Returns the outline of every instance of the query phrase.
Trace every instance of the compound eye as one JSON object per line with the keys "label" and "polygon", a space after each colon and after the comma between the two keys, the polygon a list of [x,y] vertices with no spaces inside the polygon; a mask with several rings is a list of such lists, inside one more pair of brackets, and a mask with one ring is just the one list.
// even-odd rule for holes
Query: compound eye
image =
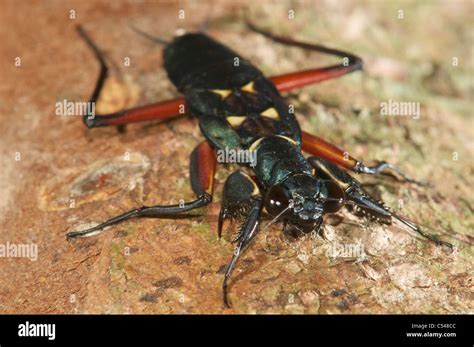
{"label": "compound eye", "polygon": [[323,213],[334,213],[340,210],[344,206],[345,202],[345,194],[342,188],[334,182],[330,181],[324,183],[328,191],[328,195],[324,203]]}
{"label": "compound eye", "polygon": [[278,185],[271,188],[268,192],[265,197],[265,206],[268,212],[273,215],[276,215],[280,213],[289,206],[289,201],[290,199],[285,189]]}

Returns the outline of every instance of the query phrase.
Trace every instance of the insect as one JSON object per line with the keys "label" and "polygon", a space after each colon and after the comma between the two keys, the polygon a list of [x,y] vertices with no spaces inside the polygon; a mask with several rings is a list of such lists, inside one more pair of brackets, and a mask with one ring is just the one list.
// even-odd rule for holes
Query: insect
{"label": "insect", "polygon": [[[228,218],[240,218],[243,222],[235,242],[235,250],[226,270],[222,287],[224,305],[229,308],[228,287],[231,276],[239,257],[260,230],[260,220],[264,210],[275,220],[282,220],[303,233],[316,232],[320,230],[325,215],[338,212],[343,206],[351,205],[377,221],[387,223],[395,220],[438,245],[452,246],[424,232],[418,225],[391,211],[367,192],[358,180],[347,173],[399,175],[404,181],[422,185],[426,183],[412,179],[396,166],[386,162],[380,162],[373,166],[368,166],[321,138],[302,131],[291,109],[279,93],[348,74],[363,68],[362,59],[352,54],[320,45],[302,42],[272,34],[248,23],[249,28],[275,42],[342,58],[343,63],[267,78],[253,65],[234,51],[201,32],[184,34],[168,42],[142,34],[164,46],[164,66],[171,81],[185,97],[106,115],[83,115],[83,121],[88,128],[119,125],[156,119],[167,120],[181,115],[183,110],[197,117],[201,131],[206,139],[195,148],[190,157],[190,172],[191,186],[198,199],[180,205],[158,206],[143,206],[114,217],[90,229],[67,233],[67,239],[89,236],[99,233],[106,227],[137,217],[173,216],[208,205],[212,200],[217,150],[246,150],[255,154],[256,162],[244,164],[248,169],[235,171],[226,179],[218,222],[218,233],[220,238],[224,220]],[[107,64],[100,50],[82,28],[78,26],[78,32],[92,50],[100,64],[100,74],[90,100],[97,102],[108,74]],[[310,153],[309,157],[304,157],[303,152]]]}

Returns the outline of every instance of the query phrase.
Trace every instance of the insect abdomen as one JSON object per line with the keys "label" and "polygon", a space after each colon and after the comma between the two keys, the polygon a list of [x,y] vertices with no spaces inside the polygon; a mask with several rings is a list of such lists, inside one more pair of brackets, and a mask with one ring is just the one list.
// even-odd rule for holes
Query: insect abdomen
{"label": "insect abdomen", "polygon": [[[232,81],[226,80],[226,76],[232,77],[240,70],[249,68],[259,72],[235,52],[205,35],[201,34],[187,34],[182,36],[175,38],[173,42],[166,47],[164,51],[164,65],[170,79],[173,83],[180,91],[185,93],[186,89],[191,88],[204,88],[215,85],[215,83],[222,84],[231,83]],[[218,78],[215,82],[211,71],[219,68]]]}

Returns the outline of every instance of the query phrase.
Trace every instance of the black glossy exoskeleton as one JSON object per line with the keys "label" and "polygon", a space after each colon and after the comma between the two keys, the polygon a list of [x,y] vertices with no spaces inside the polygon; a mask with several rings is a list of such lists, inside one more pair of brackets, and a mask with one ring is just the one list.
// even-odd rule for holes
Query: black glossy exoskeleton
{"label": "black glossy exoskeleton", "polygon": [[[225,306],[228,306],[227,291],[228,282],[239,255],[255,236],[259,228],[261,214],[263,209],[275,219],[284,220],[303,233],[319,230],[325,214],[338,212],[344,205],[349,203],[356,206],[370,216],[389,223],[393,218],[440,245],[450,245],[425,234],[417,225],[390,211],[366,192],[358,181],[341,168],[360,173],[373,174],[395,172],[411,183],[418,183],[407,176],[396,167],[383,161],[371,168],[318,137],[302,132],[292,111],[281,96],[279,92],[340,76],[362,68],[362,61],[354,55],[337,50],[275,36],[249,25],[252,29],[279,43],[330,54],[343,58],[344,63],[275,77],[268,79],[249,62],[228,48],[202,33],[185,34],[176,38],[164,48],[164,65],[170,79],[185,98],[177,99],[107,115],[84,116],[84,122],[89,128],[110,125],[117,125],[153,119],[167,119],[180,115],[179,108],[186,107],[188,112],[198,118],[200,129],[207,140],[199,145],[192,153],[190,175],[192,187],[197,196],[196,200],[181,205],[141,207],[125,213],[87,230],[71,232],[67,238],[82,237],[94,234],[106,227],[134,217],[174,215],[204,206],[212,201],[213,181],[216,165],[215,150],[238,151],[247,151],[257,159],[248,166],[251,172],[237,171],[230,175],[225,183],[218,228],[220,236],[224,219],[231,217],[241,217],[244,221],[236,240],[236,248],[226,272],[223,285]],[[108,71],[103,55],[80,27],[79,32],[93,50],[101,65],[101,73],[90,102],[95,102],[99,96]],[[303,150],[314,156],[307,158],[303,157]]]}

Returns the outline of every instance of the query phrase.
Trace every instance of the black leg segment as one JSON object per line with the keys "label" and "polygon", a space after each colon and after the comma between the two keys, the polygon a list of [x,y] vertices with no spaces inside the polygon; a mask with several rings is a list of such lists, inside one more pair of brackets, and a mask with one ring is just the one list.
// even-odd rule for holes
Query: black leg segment
{"label": "black leg segment", "polygon": [[394,165],[384,161],[383,161],[373,166],[365,166],[362,162],[358,162],[353,169],[355,173],[369,174],[373,175],[380,174],[392,176],[395,174],[399,175],[405,181],[414,184],[422,186],[429,186],[430,182],[426,180],[416,180],[412,178],[408,175],[403,172],[400,168]]}
{"label": "black leg segment", "polygon": [[68,239],[91,236],[99,233],[106,227],[137,217],[157,217],[178,215],[183,212],[190,211],[204,206],[208,204],[212,201],[213,185],[213,181],[216,167],[215,156],[212,148],[207,142],[203,142],[192,152],[191,157],[190,175],[193,189],[198,198],[193,201],[180,204],[164,206],[145,206],[131,210],[108,220],[92,228],[80,231],[71,232],[66,235]]}
{"label": "black leg segment", "polygon": [[312,156],[308,160],[316,170],[316,175],[326,179],[331,179],[341,186],[345,192],[347,201],[354,204],[368,216],[381,222],[390,222],[392,218],[397,220],[407,227],[439,246],[443,245],[453,249],[451,244],[440,240],[424,232],[419,226],[405,218],[396,214],[388,209],[382,202],[378,201],[369,194],[358,181],[336,165],[326,160]]}
{"label": "black leg segment", "polygon": [[233,255],[226,271],[223,286],[223,298],[225,307],[230,307],[228,297],[228,284],[238,259],[241,254],[258,232],[259,226],[259,220],[263,204],[263,199],[257,186],[253,180],[245,173],[238,171],[229,176],[225,184],[219,221],[218,232],[220,238],[223,220],[228,217],[244,217],[245,220],[234,242],[237,242]]}

